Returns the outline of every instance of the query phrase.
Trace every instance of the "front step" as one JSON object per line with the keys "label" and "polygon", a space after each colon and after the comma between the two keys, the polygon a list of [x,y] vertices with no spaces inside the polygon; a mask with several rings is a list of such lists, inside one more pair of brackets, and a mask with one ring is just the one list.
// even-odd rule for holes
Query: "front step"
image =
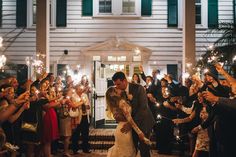
{"label": "front step", "polygon": [[[91,127],[89,135],[89,141],[92,150],[107,150],[114,145],[115,137],[114,138],[114,133],[115,129],[92,129]],[[187,151],[188,149],[188,143],[185,143],[179,144],[175,142],[173,142],[172,145],[173,146],[172,149],[173,154],[181,154]],[[151,148],[152,150],[156,150],[156,144],[154,134],[151,138],[152,144]]]}
{"label": "front step", "polygon": [[[114,138],[114,133],[115,129],[91,129],[90,132],[89,136],[90,136],[89,142],[91,146],[91,149],[102,149],[106,150],[110,148],[110,147],[114,145],[115,137]],[[152,141],[153,143],[151,147],[153,149],[155,149],[155,141]]]}

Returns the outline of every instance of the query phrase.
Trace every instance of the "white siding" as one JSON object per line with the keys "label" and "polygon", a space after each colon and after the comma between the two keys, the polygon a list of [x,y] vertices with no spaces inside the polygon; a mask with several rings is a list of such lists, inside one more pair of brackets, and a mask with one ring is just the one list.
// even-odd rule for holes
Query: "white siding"
{"label": "white siding", "polygon": [[[79,63],[82,59],[80,54],[80,50],[94,44],[102,42],[110,38],[117,36],[124,38],[135,44],[146,47],[152,50],[152,55],[151,55],[148,63],[151,67],[156,66],[160,66],[162,70],[166,64],[181,63],[182,57],[182,30],[180,29],[167,27],[167,0],[153,0],[153,8],[151,17],[132,18],[121,19],[81,17],[81,0],[68,0],[67,5],[67,28],[61,28],[51,29],[50,34],[50,59],[52,64],[63,55],[63,50],[68,49],[69,53],[67,57],[63,57],[63,63]],[[4,54],[12,61],[24,63],[24,57],[34,55],[35,53],[35,29],[26,29],[12,44]],[[21,29],[14,30],[16,28],[15,24],[16,14],[15,16],[16,8],[16,0],[3,0],[3,15],[8,15],[3,17],[3,24],[0,31],[3,36],[5,41],[9,40],[10,37],[14,37]],[[209,44],[213,42],[221,35],[220,34],[213,37],[206,34],[208,30],[198,29],[200,30],[196,30],[196,47],[197,55],[204,53]],[[233,20],[233,14],[232,0],[219,0],[219,20],[227,22]],[[156,61],[157,65],[153,65],[154,61]],[[14,31],[8,34],[13,29]],[[4,44],[10,44],[5,42]]]}

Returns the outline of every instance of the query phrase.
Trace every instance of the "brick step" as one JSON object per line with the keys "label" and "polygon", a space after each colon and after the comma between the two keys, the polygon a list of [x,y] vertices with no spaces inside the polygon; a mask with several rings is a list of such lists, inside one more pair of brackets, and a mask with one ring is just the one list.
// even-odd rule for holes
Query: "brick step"
{"label": "brick step", "polygon": [[[89,136],[89,142],[92,150],[107,150],[114,145],[115,137],[114,138],[114,133],[115,129],[90,129]],[[188,150],[189,144],[185,142],[182,142],[174,141],[174,139],[172,143],[171,141],[172,148],[172,152],[175,154],[180,154]],[[151,148],[152,150],[156,150],[156,148],[155,135],[151,136],[152,145]],[[80,145],[81,143],[81,138],[79,141]]]}

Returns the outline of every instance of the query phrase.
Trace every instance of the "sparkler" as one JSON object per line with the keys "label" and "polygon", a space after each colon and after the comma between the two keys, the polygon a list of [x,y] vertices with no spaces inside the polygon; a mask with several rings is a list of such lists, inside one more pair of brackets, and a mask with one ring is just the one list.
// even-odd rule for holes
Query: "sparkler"
{"label": "sparkler", "polygon": [[185,79],[190,77],[190,74],[188,72],[184,72],[186,73],[183,73],[182,77],[183,75],[183,79],[184,77]]}
{"label": "sparkler", "polygon": [[160,107],[160,103],[157,102],[155,103],[157,107]]}
{"label": "sparkler", "polygon": [[202,71],[205,73],[209,72],[209,69],[206,68]]}
{"label": "sparkler", "polygon": [[192,65],[192,63],[186,63],[187,68],[190,68]]}
{"label": "sparkler", "polygon": [[172,121],[173,120],[169,118],[161,115],[162,114],[158,114],[157,117],[158,120],[164,119]]}

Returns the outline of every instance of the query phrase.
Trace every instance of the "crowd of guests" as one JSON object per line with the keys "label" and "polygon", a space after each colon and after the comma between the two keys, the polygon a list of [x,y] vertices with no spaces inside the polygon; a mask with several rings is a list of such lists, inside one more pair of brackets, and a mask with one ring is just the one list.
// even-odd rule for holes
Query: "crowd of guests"
{"label": "crowd of guests", "polygon": [[[0,155],[21,156],[22,152],[28,157],[40,156],[47,157],[51,157],[52,144],[60,138],[63,140],[64,148],[63,156],[67,157],[71,156],[69,150],[70,138],[71,140],[71,148],[74,154],[78,153],[79,148],[80,148],[86,153],[90,153],[89,138],[90,105],[90,93],[93,91],[86,75],[82,76],[81,81],[76,84],[72,80],[71,76],[67,76],[65,82],[62,81],[61,77],[54,78],[53,73],[45,73],[33,82],[30,80],[23,81],[19,84],[17,79],[14,77],[9,77],[0,81],[0,120],[1,124],[0,139]],[[82,143],[81,148],[78,143],[81,135]]]}
{"label": "crowd of guests", "polygon": [[[160,71],[154,69],[151,76],[146,76],[142,66],[139,67],[140,73],[134,73],[131,82],[143,85],[146,90],[148,100],[148,104],[157,123],[153,128],[153,132],[156,138],[156,147],[159,153],[167,154],[172,152],[172,141],[178,141],[187,140],[189,144],[189,155],[193,157],[236,157],[236,149],[234,149],[236,142],[236,125],[234,122],[236,119],[236,99],[234,98],[236,93],[236,79],[232,78],[220,65],[216,63],[215,68],[225,79],[220,81],[214,73],[206,72],[202,78],[197,74],[185,79],[185,86],[180,82],[174,81],[171,75],[167,74],[160,80],[158,76]],[[64,156],[69,157],[70,156],[69,146],[71,142],[72,153],[77,153],[79,148],[78,142],[81,134],[82,143],[81,148],[85,153],[90,153],[89,138],[90,108],[90,102],[92,89],[87,77],[84,75],[79,83],[75,85],[71,76],[67,76],[64,83],[59,76],[54,79],[53,73],[45,73],[33,82],[29,80],[25,81],[19,85],[18,80],[14,77],[10,77],[0,81],[0,122],[2,130],[0,130],[0,146],[3,151],[5,146],[4,141],[19,146],[19,152],[25,152],[27,157],[40,156],[51,157],[51,146],[54,141],[62,137],[64,146]]]}
{"label": "crowd of guests", "polygon": [[[236,151],[235,147],[236,141],[236,126],[235,122],[236,118],[236,101],[235,97],[236,91],[236,80],[227,73],[220,64],[216,64],[214,67],[224,78],[223,80],[219,80],[217,75],[212,72],[205,72],[201,79],[199,74],[195,74],[185,80],[185,84],[184,86],[180,83],[174,81],[171,75],[166,75],[160,80],[158,79],[159,71],[154,69],[151,76],[146,76],[141,65],[140,67],[141,77],[146,83],[145,87],[146,89],[148,100],[148,104],[157,122],[153,129],[154,133],[156,133],[156,146],[159,153],[167,154],[171,152],[174,141],[180,142],[184,140],[189,141],[189,156],[196,157],[236,157]],[[138,74],[133,74],[133,82],[140,83],[139,76]]]}

